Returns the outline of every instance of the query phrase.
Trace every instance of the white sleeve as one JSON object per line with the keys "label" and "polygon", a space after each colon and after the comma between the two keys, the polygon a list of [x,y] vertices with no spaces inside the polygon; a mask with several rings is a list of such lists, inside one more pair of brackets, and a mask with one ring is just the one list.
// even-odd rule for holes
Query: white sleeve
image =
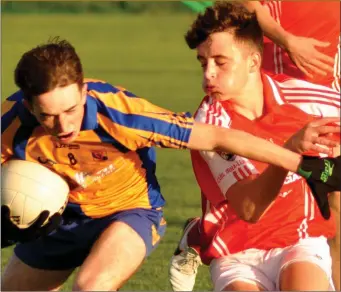
{"label": "white sleeve", "polygon": [[229,188],[237,182],[242,180],[253,174],[257,174],[259,173],[252,163],[247,159],[240,156],[222,153],[219,154],[215,152],[209,151],[200,151],[200,154],[207,164],[214,178],[222,193],[225,195]]}
{"label": "white sleeve", "polygon": [[[211,151],[199,151],[200,154],[210,170],[215,181],[224,195],[225,195],[227,191],[233,184],[246,178],[252,174],[257,174],[258,172],[251,162],[247,159],[239,156],[225,153],[219,153]],[[209,124],[218,125],[222,127],[229,128],[230,126],[231,120],[228,114],[218,102],[214,102],[209,98],[204,102],[202,103],[196,114],[195,119],[197,121]]]}

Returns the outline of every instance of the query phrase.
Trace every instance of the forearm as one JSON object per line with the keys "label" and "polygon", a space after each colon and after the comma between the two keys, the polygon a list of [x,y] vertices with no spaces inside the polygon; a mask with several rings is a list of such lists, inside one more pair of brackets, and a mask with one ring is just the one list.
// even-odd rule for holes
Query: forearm
{"label": "forearm", "polygon": [[266,36],[274,42],[284,49],[288,47],[288,41],[291,34],[284,30],[282,26],[273,18],[262,4],[258,1],[242,1],[243,5],[250,11],[256,13],[257,19],[262,30],[265,36]]}
{"label": "forearm", "polygon": [[242,131],[217,127],[199,123],[195,123],[188,145],[189,149],[214,151],[218,150],[229,153],[233,153],[246,158],[262,162],[280,167],[290,171],[297,172],[302,159],[300,155],[277,145]]}
{"label": "forearm", "polygon": [[288,172],[281,168],[274,166],[269,166],[262,174],[251,180],[246,180],[238,183],[230,188],[226,195],[227,199],[240,218],[249,222],[257,222],[265,213],[275,200],[277,197],[283,184]]}

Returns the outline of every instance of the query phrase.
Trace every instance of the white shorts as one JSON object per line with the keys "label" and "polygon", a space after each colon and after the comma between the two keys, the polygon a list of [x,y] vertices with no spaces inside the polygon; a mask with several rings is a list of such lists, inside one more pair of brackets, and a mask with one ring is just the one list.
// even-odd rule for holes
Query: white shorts
{"label": "white shorts", "polygon": [[327,275],[330,280],[330,284],[329,291],[335,291],[332,279],[332,274],[331,270],[332,262],[329,246],[325,237],[320,237],[316,238],[309,238],[300,240],[297,244],[283,248],[276,248],[269,250],[250,249],[234,254],[216,259],[211,262],[210,267],[211,276],[214,286],[214,291],[222,291],[228,285],[238,280],[249,283],[259,283],[265,290],[272,291],[279,291],[279,278],[282,270],[291,263],[301,261],[311,262],[319,266]]}

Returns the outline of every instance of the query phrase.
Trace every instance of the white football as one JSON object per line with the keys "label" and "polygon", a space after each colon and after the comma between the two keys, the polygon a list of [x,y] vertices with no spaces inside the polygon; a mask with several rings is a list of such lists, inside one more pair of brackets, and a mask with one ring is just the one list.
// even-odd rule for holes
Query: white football
{"label": "white football", "polygon": [[10,160],[1,166],[1,204],[9,206],[11,221],[20,228],[26,228],[33,224],[43,210],[49,211],[51,216],[58,212],[61,214],[64,210],[68,201],[69,187],[65,180],[60,176],[47,168],[37,163],[21,160]]}

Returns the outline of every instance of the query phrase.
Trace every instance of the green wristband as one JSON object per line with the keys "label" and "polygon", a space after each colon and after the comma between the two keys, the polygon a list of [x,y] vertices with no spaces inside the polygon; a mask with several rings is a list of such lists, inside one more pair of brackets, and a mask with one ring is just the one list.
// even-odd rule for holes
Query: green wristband
{"label": "green wristband", "polygon": [[309,179],[311,177],[312,173],[312,171],[306,171],[304,170],[300,167],[297,172],[298,174],[307,179]]}

